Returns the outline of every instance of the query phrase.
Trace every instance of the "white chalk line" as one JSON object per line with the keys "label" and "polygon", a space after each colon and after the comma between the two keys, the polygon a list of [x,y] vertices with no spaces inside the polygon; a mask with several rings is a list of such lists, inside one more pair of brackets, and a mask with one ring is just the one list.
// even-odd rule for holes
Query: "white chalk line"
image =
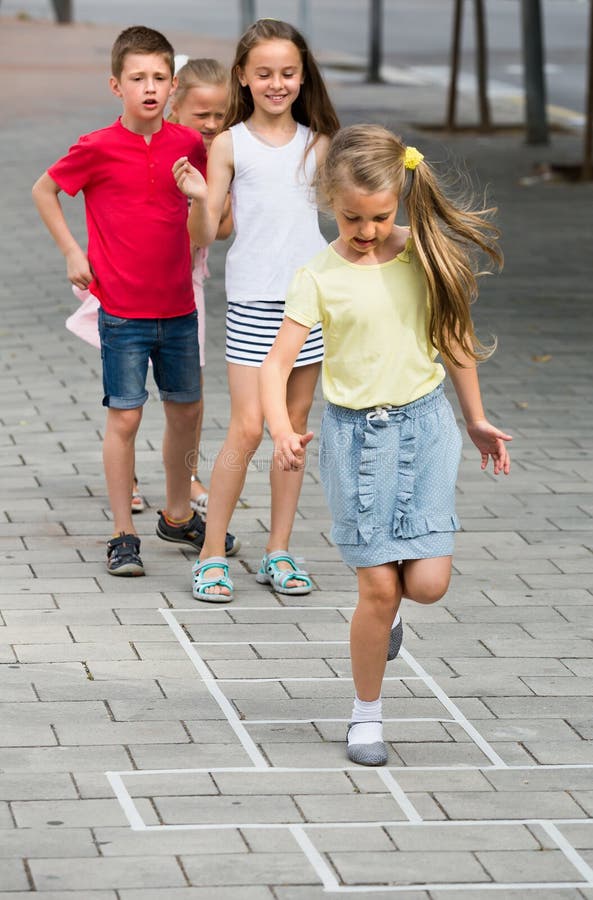
{"label": "white chalk line", "polygon": [[562,834],[553,822],[549,821],[542,821],[541,826],[556,844],[568,860],[580,873],[583,876],[587,883],[593,886],[593,870],[578,852]]}
{"label": "white chalk line", "polygon": [[[306,724],[329,723],[350,723],[350,717],[345,718],[318,718],[296,719],[245,719],[241,720],[243,725],[265,724],[263,725],[280,724]],[[396,718],[382,717],[383,724],[390,723],[405,723],[432,722],[450,724],[457,724],[457,720],[437,717],[404,717]]]}
{"label": "white chalk line", "polygon": [[[372,893],[380,890],[390,892],[440,890],[465,890],[487,888],[491,890],[507,890],[564,889],[581,886],[593,886],[593,870],[562,834],[555,823],[566,824],[593,825],[593,819],[557,819],[553,822],[539,819],[503,819],[482,821],[470,820],[423,820],[387,768],[375,770],[406,816],[406,820],[389,820],[369,822],[289,823],[197,823],[162,825],[146,825],[124,784],[120,773],[108,772],[107,776],[132,830],[150,832],[233,830],[289,830],[317,875],[326,891],[344,893]],[[499,884],[486,883],[462,884],[384,885],[380,887],[372,885],[340,886],[328,865],[307,834],[308,830],[402,827],[481,827],[538,825],[542,827],[573,866],[586,880],[579,882],[563,882]],[[238,771],[222,768],[217,770],[176,770],[185,773],[189,771]],[[269,769],[259,773],[268,777],[279,770]],[[125,775],[151,774],[133,770]],[[245,767],[242,771],[253,774],[253,770]],[[155,774],[163,774],[163,770],[153,770]],[[293,774],[293,768],[284,770]]]}
{"label": "white chalk line", "polygon": [[[340,766],[316,767],[298,767],[278,766],[270,767],[265,770],[256,770],[252,767],[235,766],[181,768],[162,769],[122,770],[114,774],[127,777],[143,777],[148,775],[179,774],[237,773],[252,774],[264,774],[268,775],[294,773],[341,772],[377,772],[378,769],[364,769],[358,764]],[[502,767],[495,765],[460,764],[460,765],[428,766],[402,766],[388,765],[384,768],[390,771],[405,772],[465,772],[469,771],[486,772],[507,772],[522,771],[526,772],[546,770],[553,771],[593,770],[593,764],[578,764],[506,765]]]}
{"label": "white chalk line", "polygon": [[[110,783],[132,827],[136,830],[202,830],[263,828],[268,829],[289,829],[319,878],[325,890],[334,893],[360,893],[441,890],[512,889],[527,890],[547,888],[564,889],[592,884],[593,871],[551,821],[536,820],[440,821],[423,820],[389,770],[385,768],[376,770],[379,777],[406,817],[405,821],[357,823],[265,823],[191,824],[146,826],[124,784],[120,773],[108,773]],[[379,827],[398,826],[418,827],[423,826],[482,826],[540,824],[575,868],[587,878],[585,882],[562,882],[501,884],[483,883],[466,884],[370,885],[340,886],[333,873],[306,833],[309,828]],[[318,771],[361,771],[357,766],[326,769],[271,768],[250,737],[234,709],[217,685],[219,681],[233,682],[331,681],[335,678],[243,679],[215,679],[195,648],[198,642],[190,641],[175,616],[184,610],[160,609],[163,615],[213,697],[217,702],[255,766],[255,770],[244,767],[220,768],[218,771],[273,772]],[[417,675],[417,680],[421,680],[448,711],[493,765],[489,766],[409,767],[390,767],[401,771],[518,770],[529,771],[544,768],[540,766],[508,766],[441,688],[408,651],[402,648],[400,655]],[[593,824],[593,819],[553,820],[559,823]],[[217,771],[212,769],[180,770],[152,770],[153,774],[164,774],[168,772]],[[593,768],[585,763],[572,766],[545,766],[550,769]],[[304,611],[312,607],[279,607],[274,610],[285,609]],[[244,641],[232,644],[256,644],[264,642]],[[322,607],[326,609],[353,609],[353,607]],[[124,774],[150,774],[149,770]],[[313,643],[306,641],[290,642],[298,645]],[[220,644],[211,641],[198,644]],[[259,625],[268,623],[254,622],[248,624]],[[405,680],[391,676],[389,680]],[[265,643],[278,644],[283,642],[273,641]],[[319,641],[315,644],[326,644],[330,642]]]}
{"label": "white chalk line", "polygon": [[[306,683],[313,682],[353,682],[352,676],[337,676],[330,676],[302,677],[298,676],[256,677],[210,677],[202,679],[204,682],[227,683],[279,683],[302,682]],[[425,681],[419,676],[385,676],[382,681],[386,682],[407,681]],[[406,698],[395,698],[398,699],[408,699]]]}
{"label": "white chalk line", "polygon": [[246,729],[242,724],[236,711],[225,695],[210,677],[210,671],[187,637],[181,626],[178,622],[171,609],[160,609],[161,613],[197,671],[213,698],[218,704],[241,744],[257,769],[265,769],[269,768],[267,761],[254,742]]}
{"label": "white chalk line", "polygon": [[388,769],[380,768],[376,771],[378,776],[410,822],[414,824],[419,824],[423,821],[422,818],[404,791]]}
{"label": "white chalk line", "polygon": [[422,679],[428,688],[454,718],[486,757],[493,763],[502,768],[507,768],[506,763],[486,740],[469,721],[459,708],[448,696],[432,677],[427,673],[421,665],[405,648],[401,646],[399,654]]}
{"label": "white chalk line", "polygon": [[[502,768],[506,768],[506,763],[488,742],[469,721],[459,708],[413,656],[402,646],[398,656],[407,663],[409,667],[448,711],[455,721],[461,727],[480,750],[491,762]],[[306,681],[307,679],[286,678],[268,679],[233,679],[232,682],[262,683],[290,681]],[[312,609],[311,607],[302,607],[292,606],[277,608],[299,612]],[[338,611],[353,610],[355,607],[318,607],[313,609],[330,609]],[[249,615],[249,610],[263,611],[270,612],[269,607],[251,607],[244,612]],[[345,677],[341,679],[337,678],[308,679],[312,681],[317,680],[331,681],[338,680],[352,680]],[[185,610],[165,610],[171,614],[170,619]],[[207,673],[206,677],[215,682],[219,680],[212,677],[210,672],[205,666]],[[260,626],[270,623],[255,622],[249,624]],[[403,680],[388,675],[386,680]],[[181,633],[185,636],[185,632],[180,628]],[[229,612],[222,608],[220,612]],[[187,642],[190,647],[191,643],[187,638]],[[253,642],[245,641],[247,645]]]}
{"label": "white chalk line", "polygon": [[297,825],[290,825],[289,830],[298,844],[322,883],[324,890],[329,891],[337,891],[340,887],[336,878],[323,856],[313,844],[303,828]]}
{"label": "white chalk line", "polygon": [[141,830],[148,830],[149,826],[146,825],[124,783],[120,773],[114,772],[106,772],[106,776],[110,783],[123,811],[127,818],[131,828],[136,831]]}
{"label": "white chalk line", "polygon": [[564,890],[587,887],[589,883],[581,881],[576,882],[498,883],[486,882],[464,883],[457,884],[451,883],[434,883],[403,885],[383,885],[339,886],[331,891],[335,893],[347,893],[351,894],[360,893],[404,893],[435,891],[478,891],[489,890],[494,891],[507,890],[541,890],[545,889]]}
{"label": "white chalk line", "polygon": [[[328,644],[344,647],[350,645],[350,641],[309,641],[305,638],[301,641],[191,641],[198,647],[239,647],[245,644],[255,647],[268,647],[277,645],[280,647],[306,647],[320,645],[324,646]],[[268,625],[268,622],[249,623],[249,624]],[[296,608],[293,605],[292,609]],[[192,622],[187,624],[193,624]]]}
{"label": "white chalk line", "polygon": [[[304,822],[300,823],[281,822],[277,823],[263,822],[249,822],[187,823],[148,825],[141,820],[134,829],[153,832],[162,831],[197,830],[285,830],[296,824],[307,831],[312,830],[392,828],[441,828],[470,827],[476,829],[482,828],[536,825],[546,826],[551,823],[538,819],[531,820],[515,819],[483,820],[439,820],[423,819],[415,821],[406,818],[398,819],[363,821]],[[593,825],[593,819],[558,819],[554,822],[561,825]]]}

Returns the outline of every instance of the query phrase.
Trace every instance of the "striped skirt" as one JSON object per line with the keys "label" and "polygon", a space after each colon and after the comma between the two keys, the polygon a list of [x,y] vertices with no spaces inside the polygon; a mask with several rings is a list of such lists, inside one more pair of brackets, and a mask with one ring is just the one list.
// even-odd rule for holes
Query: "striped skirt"
{"label": "striped skirt", "polygon": [[[261,301],[247,304],[229,303],[226,318],[226,362],[242,365],[259,367],[271,348],[284,317],[284,302]],[[324,352],[321,325],[319,324],[312,328],[295,362],[296,367],[322,362]]]}

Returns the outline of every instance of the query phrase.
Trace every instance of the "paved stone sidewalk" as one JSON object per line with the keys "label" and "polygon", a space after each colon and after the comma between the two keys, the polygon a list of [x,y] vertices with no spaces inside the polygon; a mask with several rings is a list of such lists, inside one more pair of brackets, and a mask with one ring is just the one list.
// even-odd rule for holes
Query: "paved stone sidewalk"
{"label": "paved stone sidewalk", "polygon": [[[100,359],[62,327],[74,307],[61,259],[33,213],[29,192],[32,181],[78,134],[99,127],[116,114],[99,70],[114,33],[107,29],[57,29],[2,21],[0,45],[5,63],[27,69],[35,57],[37,78],[20,82],[0,137],[2,173],[0,491],[0,898],[14,900],[34,891],[44,900],[311,900],[335,896],[445,900],[456,898],[593,898],[593,612],[593,472],[591,186],[557,183],[519,184],[544,151],[525,148],[516,132],[446,139],[418,128],[422,121],[436,121],[444,105],[441,91],[423,86],[366,86],[331,80],[331,89],[344,122],[370,120],[388,123],[434,160],[462,159],[499,208],[507,266],[501,278],[484,279],[476,317],[481,334],[497,333],[500,349],[481,374],[487,414],[513,434],[513,475],[503,480],[481,472],[476,452],[466,443],[457,499],[465,530],[458,536],[453,583],[445,600],[433,608],[405,607],[405,650],[388,671],[384,692],[391,765],[371,772],[348,764],[343,741],[352,695],[348,654],[348,621],[356,601],[355,579],[331,545],[313,445],[295,529],[294,550],[305,558],[318,590],[306,598],[276,596],[253,579],[267,537],[269,440],[254,460],[233,526],[244,546],[232,565],[238,599],[228,609],[196,604],[189,593],[191,554],[156,539],[155,511],[163,501],[160,450],[162,416],[158,399],[149,400],[138,443],[138,474],[150,508],[137,519],[148,576],[120,581],[104,573],[104,544],[110,529],[101,465]],[[223,246],[212,252],[212,278],[208,285],[208,348],[203,471],[207,473],[223,438],[229,410],[224,368]],[[562,163],[578,158],[579,138],[557,134],[547,156]],[[183,52],[230,54],[230,44],[207,46],[187,36],[172,36]],[[66,200],[67,214],[83,235],[81,204]],[[517,119],[516,107],[497,105],[498,121]],[[319,429],[320,397],[311,424]]]}

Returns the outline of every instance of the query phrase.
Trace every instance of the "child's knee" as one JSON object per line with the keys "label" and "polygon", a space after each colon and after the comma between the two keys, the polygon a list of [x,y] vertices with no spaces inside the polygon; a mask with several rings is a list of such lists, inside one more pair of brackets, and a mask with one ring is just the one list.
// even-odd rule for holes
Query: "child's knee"
{"label": "child's knee", "polygon": [[197,402],[182,403],[167,402],[165,407],[167,420],[171,426],[182,430],[196,428],[202,400]]}
{"label": "child's knee", "polygon": [[251,422],[241,421],[231,423],[230,434],[230,440],[233,446],[246,453],[255,453],[260,444],[263,437],[263,423]]}
{"label": "child's knee", "polygon": [[129,409],[109,408],[108,410],[106,430],[108,432],[115,433],[124,438],[134,437],[139,428],[142,417],[142,407]]}
{"label": "child's knee", "polygon": [[363,591],[360,595],[360,600],[363,606],[375,616],[382,619],[389,623],[392,621],[397,609],[398,599],[395,592],[386,588],[387,589],[375,589],[371,591]]}
{"label": "child's knee", "polygon": [[433,604],[441,600],[445,595],[448,589],[450,581],[450,575],[448,576],[442,576],[422,585],[415,585],[408,593],[406,590],[406,596],[416,602],[428,605]]}

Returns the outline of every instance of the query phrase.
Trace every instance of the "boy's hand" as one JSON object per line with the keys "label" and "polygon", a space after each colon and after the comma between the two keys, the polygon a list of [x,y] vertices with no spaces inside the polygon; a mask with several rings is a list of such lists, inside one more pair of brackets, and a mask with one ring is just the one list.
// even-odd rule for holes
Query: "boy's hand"
{"label": "boy's hand", "polygon": [[282,470],[299,470],[303,468],[305,464],[305,450],[308,443],[312,440],[314,433],[310,432],[303,435],[293,432],[281,436],[275,440],[274,447],[274,460]]}
{"label": "boy's hand", "polygon": [[87,257],[80,247],[76,246],[69,250],[65,255],[67,271],[67,276],[71,283],[82,290],[86,290],[89,286],[94,277]]}
{"label": "boy's hand", "polygon": [[481,466],[482,470],[487,468],[489,457],[492,457],[495,476],[500,473],[509,474],[510,468],[510,457],[504,442],[511,441],[513,437],[495,428],[486,418],[468,424],[467,429],[469,436],[480,452],[481,456]]}
{"label": "boy's hand", "polygon": [[184,194],[192,199],[206,199],[207,195],[207,189],[206,182],[202,175],[189,161],[187,157],[182,157],[173,164],[172,171],[178,187]]}

